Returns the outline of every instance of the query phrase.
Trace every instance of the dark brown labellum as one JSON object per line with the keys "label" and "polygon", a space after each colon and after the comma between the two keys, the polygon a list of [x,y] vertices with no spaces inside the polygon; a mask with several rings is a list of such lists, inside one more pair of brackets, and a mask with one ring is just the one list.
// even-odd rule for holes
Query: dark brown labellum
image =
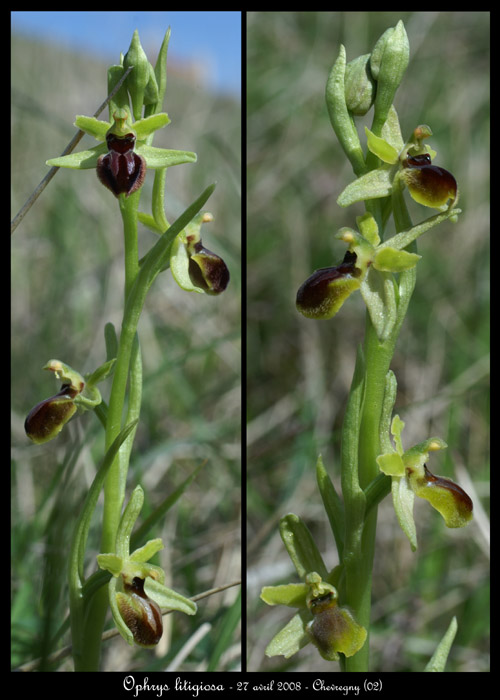
{"label": "dark brown labellum", "polygon": [[146,170],[146,163],[143,157],[134,152],[136,137],[131,133],[122,138],[109,133],[106,140],[109,150],[107,154],[99,157],[97,165],[97,174],[100,181],[117,196],[122,193],[128,196],[139,189],[144,182]]}
{"label": "dark brown labellum", "polygon": [[459,509],[465,512],[472,512],[473,508],[473,502],[466,492],[458,485],[452,481],[446,478],[433,475],[424,464],[425,476],[428,485],[433,486],[440,487],[448,491],[453,497]]}
{"label": "dark brown labellum", "polygon": [[[361,275],[361,270],[355,266],[357,258],[355,253],[347,251],[341,264],[337,266],[318,269],[302,284],[297,293],[296,302],[297,307],[303,314],[312,318],[328,318],[336,312],[350,292],[349,280],[354,280]],[[344,279],[346,283],[346,289],[343,289],[340,285]],[[340,283],[337,291],[336,290],[336,282]],[[359,286],[359,282],[351,286]]]}
{"label": "dark brown labellum", "polygon": [[429,153],[412,156],[407,155],[403,162],[404,169],[403,176],[412,197],[422,205],[439,208],[447,203],[449,199],[457,199],[457,184],[455,179],[449,171],[431,164],[431,159]]}
{"label": "dark brown labellum", "polygon": [[62,430],[63,426],[67,423],[77,410],[73,400],[79,392],[66,383],[57,394],[39,403],[29,412],[24,425],[26,434],[31,440],[37,444],[42,444],[54,438]]}
{"label": "dark brown labellum", "polygon": [[189,260],[189,275],[193,284],[199,287],[209,294],[214,295],[219,294],[225,290],[230,278],[229,271],[223,259],[219,256],[204,247],[200,241],[193,245],[193,251],[190,255]]}
{"label": "dark brown labellum", "polygon": [[125,594],[121,594],[120,599],[120,612],[125,623],[132,633],[136,644],[146,647],[151,647],[156,645],[159,641],[163,633],[163,623],[161,610],[157,603],[146,595],[144,588],[144,579],[134,577],[131,584],[125,584],[124,587]]}

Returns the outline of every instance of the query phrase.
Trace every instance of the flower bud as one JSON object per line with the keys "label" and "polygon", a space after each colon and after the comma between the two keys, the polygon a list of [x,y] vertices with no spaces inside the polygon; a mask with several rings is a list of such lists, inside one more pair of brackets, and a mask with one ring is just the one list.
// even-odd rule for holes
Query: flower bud
{"label": "flower bud", "polygon": [[313,621],[308,624],[307,631],[312,641],[326,660],[337,660],[339,652],[348,657],[353,656],[363,645],[367,636],[366,629],[357,623],[349,610],[338,606],[336,591],[330,591],[325,594],[309,601],[309,608],[314,617]]}
{"label": "flower bud", "polygon": [[132,633],[135,643],[140,646],[148,648],[156,646],[161,638],[163,631],[163,623],[161,610],[158,604],[147,596],[144,590],[144,579],[135,576],[130,584],[124,583],[124,592],[117,592],[116,599],[118,609],[125,623]]}
{"label": "flower bud", "polygon": [[146,163],[143,157],[134,152],[136,138],[133,133],[129,133],[122,137],[112,133],[107,133],[106,140],[109,152],[105,155],[100,156],[97,163],[97,175],[100,181],[117,196],[124,193],[127,197],[141,187],[144,181],[146,172]]}
{"label": "flower bud", "polygon": [[473,505],[472,501],[462,488],[447,478],[433,475],[424,464],[424,473],[422,477],[417,471],[408,470],[411,486],[416,495],[429,501],[432,506],[441,513],[447,527],[452,528],[464,527],[473,518]]}
{"label": "flower bud", "polygon": [[356,265],[357,255],[347,250],[342,263],[336,267],[322,268],[317,270],[302,284],[297,293],[296,304],[298,311],[308,318],[317,319],[328,319],[334,316],[351,293],[360,287],[360,280],[361,270]]}
{"label": "flower bud", "polygon": [[[148,95],[151,99],[151,87],[149,84],[154,81],[156,83],[154,73],[140,42],[138,31],[135,29],[129,49],[124,58],[123,65],[125,70],[132,65],[133,69],[126,79],[128,91],[131,97],[133,109],[134,120],[138,122],[141,116],[146,88],[148,88]],[[156,96],[158,92],[158,88],[156,84]]]}
{"label": "flower bud", "polygon": [[395,94],[401,82],[409,62],[409,41],[402,21],[400,20],[394,28],[390,28],[384,33],[375,46],[370,59],[370,68],[373,76],[377,81],[377,88],[375,102],[375,115],[372,130],[379,136],[383,125],[388,117],[389,111],[393,103]]}
{"label": "flower bud", "polygon": [[452,198],[454,205],[458,198],[458,190],[456,181],[452,174],[440,167],[431,164],[431,156],[427,153],[412,156],[408,155],[402,162],[403,166],[402,177],[413,199],[424,206],[441,209]]}
{"label": "flower bud", "polygon": [[228,269],[223,259],[203,246],[201,239],[194,242],[190,240],[189,234],[187,237],[187,249],[189,257],[189,266],[188,270],[191,281],[194,285],[201,288],[209,295],[218,295],[226,289],[230,277]]}
{"label": "flower bud", "polygon": [[365,115],[371,107],[375,99],[376,87],[376,83],[371,74],[369,60],[370,62],[370,54],[366,54],[351,61],[346,65],[345,78],[345,97],[347,109],[353,114],[357,116]]}

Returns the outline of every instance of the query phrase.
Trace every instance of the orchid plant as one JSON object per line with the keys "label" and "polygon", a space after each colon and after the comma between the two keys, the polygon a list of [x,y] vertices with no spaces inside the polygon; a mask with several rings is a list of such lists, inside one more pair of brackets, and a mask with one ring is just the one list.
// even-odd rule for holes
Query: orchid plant
{"label": "orchid plant", "polygon": [[[358,352],[342,430],[341,461],[341,495],[336,490],[320,455],[316,465],[317,481],[338,552],[339,564],[331,570],[325,563],[305,522],[296,514],[287,514],[280,521],[280,534],[301,582],[262,588],[261,599],[269,605],[285,605],[298,611],[267,645],[266,655],[289,657],[311,642],[328,661],[338,660],[344,671],[368,671],[372,572],[375,549],[378,504],[391,492],[397,518],[412,550],[417,549],[417,533],[413,514],[414,496],[425,499],[441,514],[448,528],[463,527],[472,520],[473,503],[462,488],[449,479],[434,475],[429,468],[430,455],[447,447],[440,437],[431,437],[405,450],[402,442],[403,420],[393,413],[398,385],[390,364],[416,282],[416,271],[421,257],[417,251],[417,238],[444,222],[456,222],[461,210],[456,207],[460,193],[454,175],[434,163],[437,154],[427,142],[433,134],[428,125],[417,125],[405,142],[393,101],[409,62],[409,41],[402,21],[382,34],[371,53],[347,62],[343,45],[327,79],[326,102],[332,126],[357,178],[345,187],[336,201],[342,208],[363,201],[366,212],[356,218],[356,227],[342,227],[336,237],[348,246],[343,259],[338,265],[318,269],[298,288],[296,309],[308,319],[321,320],[334,318],[350,295],[359,290],[367,307],[365,340]],[[443,670],[456,629],[455,618],[425,670]],[[416,224],[411,221],[404,197],[405,188],[417,203],[438,212]],[[373,108],[371,129],[365,128],[366,154],[362,147],[354,117],[366,115]],[[392,217],[396,233],[388,238],[387,231]]]}
{"label": "orchid plant", "polygon": [[[93,411],[102,425],[105,437],[104,455],[75,524],[68,566],[70,616],[75,670],[99,670],[101,639],[106,616],[109,609],[118,630],[127,643],[144,647],[156,647],[162,635],[164,610],[176,610],[193,616],[198,608],[193,601],[165,586],[165,573],[160,567],[147,562],[164,546],[160,538],[144,541],[145,529],[134,551],[130,552],[131,537],[144,501],[144,490],[137,485],[127,503],[125,492],[131,452],[140,415],[142,390],[142,366],[138,324],[147,294],[158,275],[169,267],[177,283],[185,290],[201,294],[218,295],[224,291],[229,281],[229,272],[222,258],[204,247],[201,238],[202,225],[213,220],[213,215],[201,210],[215,187],[211,185],[170,225],[164,211],[165,180],[168,167],[197,161],[193,152],[157,148],[152,145],[155,132],[169,124],[169,117],[162,109],[166,87],[166,61],[170,33],[168,29],[154,68],[148,60],[136,30],[128,52],[108,71],[109,121],[77,115],[75,125],[101,143],[93,148],[51,159],[46,165],[79,170],[96,170],[96,184],[101,183],[110,191],[110,206],[116,199],[123,224],[125,271],[123,314],[120,334],[110,322],[105,329],[107,359],[93,372],[84,376],[59,359],[51,359],[44,367],[63,383],[55,395],[37,404],[29,413],[25,422],[26,434],[34,444],[43,444],[57,437],[68,422],[84,411]],[[105,493],[100,549],[93,575],[85,575],[84,561],[90,524],[101,490]],[[138,222],[157,233],[157,241],[141,259],[138,253]],[[151,214],[138,210],[142,189],[148,169],[154,172]],[[162,518],[166,510],[191,482],[192,476],[186,480],[174,498],[160,505],[148,520],[148,529]],[[98,384],[112,379],[108,404],[103,400]]]}

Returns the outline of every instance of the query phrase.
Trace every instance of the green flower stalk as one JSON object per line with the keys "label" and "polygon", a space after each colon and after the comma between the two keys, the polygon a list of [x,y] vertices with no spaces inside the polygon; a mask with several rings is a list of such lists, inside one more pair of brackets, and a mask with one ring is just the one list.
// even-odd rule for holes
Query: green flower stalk
{"label": "green flower stalk", "polygon": [[[402,21],[382,35],[372,52],[347,62],[343,45],[327,79],[326,102],[332,126],[357,178],[345,187],[336,201],[343,208],[362,201],[367,211],[356,219],[356,227],[342,227],[335,236],[348,246],[341,263],[316,270],[297,290],[296,309],[309,320],[328,320],[342,315],[342,308],[350,296],[359,290],[366,305],[365,340],[357,351],[355,368],[344,419],[341,448],[341,496],[337,493],[320,456],[316,465],[317,481],[339,555],[339,565],[331,570],[325,563],[305,523],[293,513],[283,517],[280,524],[281,537],[302,582],[263,588],[261,598],[269,605],[279,604],[298,608],[298,614],[270,641],[265,654],[291,656],[311,641],[324,659],[339,660],[342,671],[368,671],[372,571],[375,552],[378,503],[391,492],[397,518],[414,551],[417,547],[416,526],[413,516],[414,496],[423,498],[441,514],[448,528],[464,527],[472,520],[473,504],[463,489],[448,478],[433,475],[428,466],[430,454],[447,447],[442,439],[434,437],[404,451],[401,439],[403,423],[393,412],[397,391],[397,381],[390,367],[396,344],[416,282],[416,271],[422,257],[417,253],[417,239],[446,221],[455,222],[462,210],[456,208],[459,192],[454,176],[433,162],[437,154],[427,142],[433,131],[426,125],[417,125],[405,143],[393,101],[409,62],[409,41]],[[414,226],[405,203],[405,189],[418,204],[439,210]],[[443,640],[428,667],[443,671],[452,638],[451,631]],[[365,128],[366,156],[358,134],[354,117],[367,114],[373,108],[372,128]],[[392,215],[395,232],[389,238],[386,232]]]}

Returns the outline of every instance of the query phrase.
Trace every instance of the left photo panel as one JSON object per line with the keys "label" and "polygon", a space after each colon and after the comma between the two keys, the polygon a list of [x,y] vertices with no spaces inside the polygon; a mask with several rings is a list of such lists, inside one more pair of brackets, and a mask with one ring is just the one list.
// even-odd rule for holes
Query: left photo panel
{"label": "left photo panel", "polygon": [[11,669],[29,671],[116,671],[231,672],[244,670],[241,648],[242,407],[241,140],[242,17],[240,12],[176,12],[11,12],[12,120],[11,220],[11,533]]}

